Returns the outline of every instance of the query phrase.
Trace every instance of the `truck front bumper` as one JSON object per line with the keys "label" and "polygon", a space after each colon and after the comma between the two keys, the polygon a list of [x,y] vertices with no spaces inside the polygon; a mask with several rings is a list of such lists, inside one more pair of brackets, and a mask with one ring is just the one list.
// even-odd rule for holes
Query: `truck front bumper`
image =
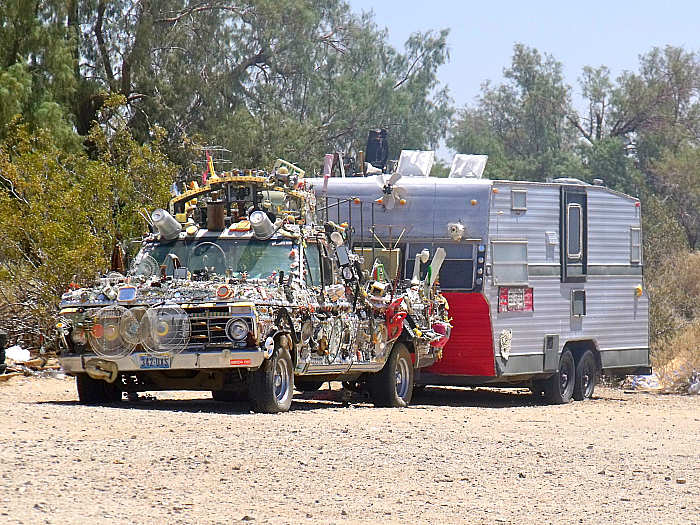
{"label": "truck front bumper", "polygon": [[59,356],[59,361],[64,371],[69,374],[79,374],[87,371],[86,366],[107,362],[115,364],[119,372],[138,372],[154,370],[215,370],[241,368],[256,369],[262,365],[265,357],[263,350],[253,350],[233,351],[226,349],[221,351],[185,352],[170,356],[166,354],[156,356],[143,352],[136,352],[124,357],[107,357],[91,354]]}

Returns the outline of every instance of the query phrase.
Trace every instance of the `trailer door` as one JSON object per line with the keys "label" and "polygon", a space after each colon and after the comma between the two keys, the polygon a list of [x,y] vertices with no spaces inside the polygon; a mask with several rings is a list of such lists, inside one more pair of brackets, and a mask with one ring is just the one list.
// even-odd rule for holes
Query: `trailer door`
{"label": "trailer door", "polygon": [[560,222],[561,232],[561,282],[585,282],[587,274],[587,198],[585,186],[563,186],[561,197],[561,218]]}

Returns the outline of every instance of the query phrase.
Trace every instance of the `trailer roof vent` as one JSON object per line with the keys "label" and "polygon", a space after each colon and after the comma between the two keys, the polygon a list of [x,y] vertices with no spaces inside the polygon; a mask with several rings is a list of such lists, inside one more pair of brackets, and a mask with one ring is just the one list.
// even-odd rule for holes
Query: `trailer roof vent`
{"label": "trailer roof vent", "polygon": [[596,186],[604,186],[604,183],[602,179],[596,178],[593,181],[593,185]]}

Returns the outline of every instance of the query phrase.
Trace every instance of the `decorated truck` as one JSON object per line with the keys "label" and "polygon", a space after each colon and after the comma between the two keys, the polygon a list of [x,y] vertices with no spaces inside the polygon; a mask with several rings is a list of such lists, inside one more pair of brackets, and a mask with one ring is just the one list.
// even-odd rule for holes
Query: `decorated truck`
{"label": "decorated truck", "polygon": [[[289,410],[294,388],[303,391],[318,389],[326,381],[342,381],[346,388],[369,394],[377,406],[401,407],[411,402],[415,370],[436,363],[450,334],[447,303],[437,288],[435,279],[395,279],[377,263],[366,270],[367,261],[353,249],[353,227],[330,220],[317,207],[315,196],[300,179],[305,174],[293,165],[279,161],[273,171],[232,171],[217,175],[212,165],[207,183],[174,184],[169,210],[157,209],[151,215],[150,232],[141,239],[141,247],[125,273],[112,271],[89,286],[70,288],[62,297],[58,324],[61,367],[75,377],[79,398],[84,404],[120,401],[124,393],[179,389],[211,391],[215,401],[248,400],[255,411],[272,413]],[[437,275],[445,252],[438,247],[432,254],[433,275]]]}

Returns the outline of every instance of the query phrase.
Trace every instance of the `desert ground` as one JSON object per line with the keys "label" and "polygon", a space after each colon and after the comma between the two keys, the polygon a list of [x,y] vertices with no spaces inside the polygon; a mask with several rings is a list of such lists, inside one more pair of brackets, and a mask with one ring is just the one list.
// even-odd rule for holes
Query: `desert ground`
{"label": "desert ground", "polygon": [[599,387],[593,400],[548,407],[523,390],[508,391],[429,388],[406,409],[377,409],[363,402],[342,405],[339,384],[315,394],[297,395],[289,413],[276,415],[252,414],[246,404],[215,403],[208,392],[156,392],[138,399],[100,407],[78,405],[73,379],[15,377],[0,386],[0,523],[27,524],[105,523],[116,524],[231,524],[470,523],[483,524],[700,524],[700,397],[644,394]]}

